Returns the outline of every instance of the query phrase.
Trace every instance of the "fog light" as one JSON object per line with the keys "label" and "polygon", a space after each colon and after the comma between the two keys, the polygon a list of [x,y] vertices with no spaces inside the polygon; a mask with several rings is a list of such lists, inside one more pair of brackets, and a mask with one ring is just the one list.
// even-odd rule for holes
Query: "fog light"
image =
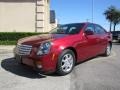
{"label": "fog light", "polygon": [[36,63],[37,68],[40,68],[38,69],[42,68],[41,62],[39,61],[37,62]]}
{"label": "fog light", "polygon": [[42,67],[42,65],[37,65],[37,68],[41,69]]}

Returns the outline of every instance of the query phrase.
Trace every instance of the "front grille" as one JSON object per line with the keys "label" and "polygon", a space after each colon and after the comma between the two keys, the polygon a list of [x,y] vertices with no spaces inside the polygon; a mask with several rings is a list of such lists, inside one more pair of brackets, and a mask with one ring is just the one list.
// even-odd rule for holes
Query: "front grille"
{"label": "front grille", "polygon": [[32,46],[30,45],[26,45],[20,44],[22,45],[17,45],[16,49],[16,53],[20,55],[30,55],[32,48]]}

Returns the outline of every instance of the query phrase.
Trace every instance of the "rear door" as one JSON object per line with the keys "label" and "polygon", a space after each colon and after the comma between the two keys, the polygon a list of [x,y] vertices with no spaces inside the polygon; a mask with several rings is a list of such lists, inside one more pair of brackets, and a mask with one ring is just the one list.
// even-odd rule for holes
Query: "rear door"
{"label": "rear door", "polygon": [[108,40],[108,36],[106,31],[105,30],[105,29],[98,25],[95,25],[95,33],[97,38],[99,38],[98,45],[97,44],[98,48],[98,52],[101,53],[103,53],[107,45],[108,41],[107,38]]}

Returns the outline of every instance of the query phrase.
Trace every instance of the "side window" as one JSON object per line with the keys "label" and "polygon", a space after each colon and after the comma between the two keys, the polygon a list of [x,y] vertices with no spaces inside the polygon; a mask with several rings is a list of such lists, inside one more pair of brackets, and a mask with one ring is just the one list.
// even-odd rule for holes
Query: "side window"
{"label": "side window", "polygon": [[95,32],[94,29],[94,25],[90,24],[86,27],[85,31],[87,31],[87,30]]}
{"label": "side window", "polygon": [[95,33],[98,34],[105,34],[106,32],[103,28],[97,25],[95,27]]}
{"label": "side window", "polygon": [[74,33],[73,34],[77,32],[74,32],[78,29],[75,27],[70,27],[68,32],[70,33]]}

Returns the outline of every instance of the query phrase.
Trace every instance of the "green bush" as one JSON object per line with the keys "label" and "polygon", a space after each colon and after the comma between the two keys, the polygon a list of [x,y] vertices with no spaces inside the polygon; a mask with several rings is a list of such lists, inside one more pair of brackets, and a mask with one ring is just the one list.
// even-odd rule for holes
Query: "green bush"
{"label": "green bush", "polygon": [[17,41],[1,41],[0,39],[0,45],[16,45],[17,43]]}
{"label": "green bush", "polygon": [[[34,35],[38,35],[43,33],[33,33],[27,32],[29,33],[21,32],[0,32],[0,45],[15,45],[18,39],[19,39],[30,36]],[[44,34],[46,34],[45,32]]]}

